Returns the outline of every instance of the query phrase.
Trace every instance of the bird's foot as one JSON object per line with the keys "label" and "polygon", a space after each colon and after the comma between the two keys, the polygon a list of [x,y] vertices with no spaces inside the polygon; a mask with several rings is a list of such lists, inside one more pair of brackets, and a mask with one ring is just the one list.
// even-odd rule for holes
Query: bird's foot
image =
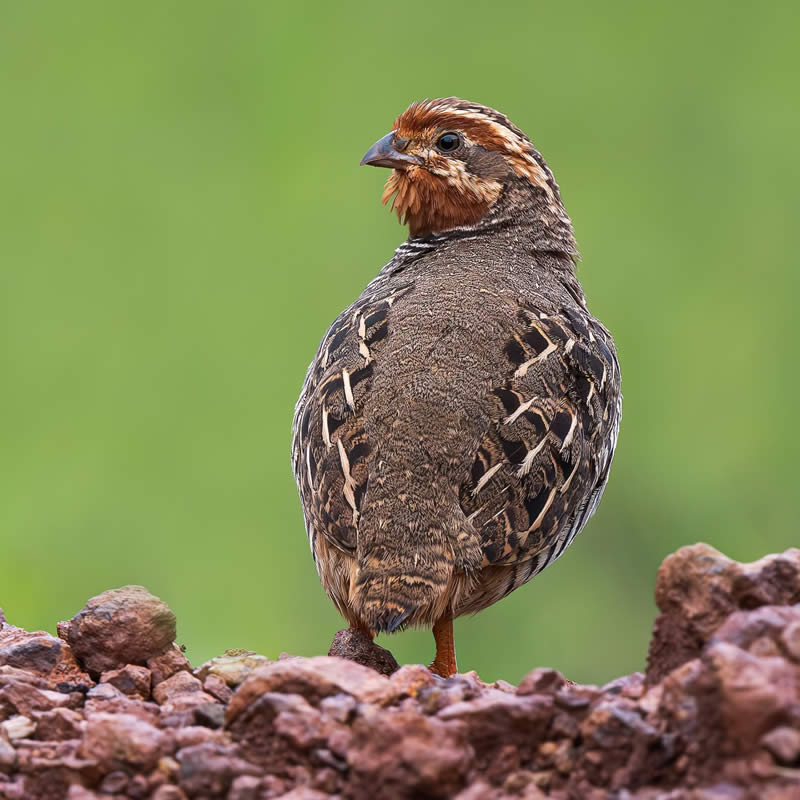
{"label": "bird's foot", "polygon": [[449,678],[456,674],[458,670],[457,666],[453,630],[453,623],[452,616],[446,615],[438,620],[433,627],[433,633],[436,644],[436,654],[433,662],[429,667],[431,672],[444,678]]}
{"label": "bird's foot", "polygon": [[433,674],[442,678],[449,678],[457,674],[457,666],[454,661],[451,663],[444,663],[435,659],[429,666],[428,668]]}

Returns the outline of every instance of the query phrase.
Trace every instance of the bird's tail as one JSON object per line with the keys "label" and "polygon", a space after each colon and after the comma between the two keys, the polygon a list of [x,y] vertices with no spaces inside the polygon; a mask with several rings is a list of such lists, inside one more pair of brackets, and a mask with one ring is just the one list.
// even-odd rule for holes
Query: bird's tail
{"label": "bird's tail", "polygon": [[390,633],[405,626],[419,624],[432,625],[448,608],[454,571],[454,558],[451,542],[443,530],[428,526],[416,526],[406,520],[399,530],[373,528],[371,536],[359,536],[358,559],[358,571],[350,590],[350,605],[366,626],[375,633]]}

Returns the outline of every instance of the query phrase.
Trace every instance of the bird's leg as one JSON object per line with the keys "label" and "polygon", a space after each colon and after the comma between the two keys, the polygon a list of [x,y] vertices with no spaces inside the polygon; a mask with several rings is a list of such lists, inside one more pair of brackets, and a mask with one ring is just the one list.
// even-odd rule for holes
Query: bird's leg
{"label": "bird's leg", "polygon": [[457,674],[457,666],[454,640],[452,615],[448,613],[437,620],[433,627],[433,633],[436,645],[436,654],[433,662],[429,668],[433,673],[446,678]]}
{"label": "bird's leg", "polygon": [[370,640],[374,640],[375,633],[369,629],[365,623],[359,622],[355,624],[351,623],[350,630],[354,631],[358,631],[366,635]]}

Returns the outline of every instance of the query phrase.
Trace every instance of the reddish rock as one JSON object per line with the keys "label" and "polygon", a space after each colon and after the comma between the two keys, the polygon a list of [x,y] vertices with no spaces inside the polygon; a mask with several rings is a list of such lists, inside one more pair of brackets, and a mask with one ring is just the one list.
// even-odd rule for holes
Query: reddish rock
{"label": "reddish rock", "polygon": [[45,711],[70,705],[71,699],[69,695],[55,691],[34,687],[26,682],[8,682],[0,690],[0,711],[5,716],[11,716],[17,714],[32,717],[34,711]]}
{"label": "reddish rock", "polygon": [[279,796],[279,800],[329,800],[329,795],[306,786],[301,786]]}
{"label": "reddish rock", "polygon": [[80,738],[82,734],[84,715],[78,710],[67,708],[56,708],[50,711],[34,712],[33,716],[36,726],[35,737],[40,740],[49,741],[76,739]]}
{"label": "reddish rock", "polygon": [[261,772],[258,767],[241,758],[237,747],[233,745],[224,745],[208,742],[177,751],[176,758],[180,766],[179,779],[182,789],[190,796],[204,796],[217,797],[225,794],[236,777],[243,775],[259,776]]}
{"label": "reddish rock", "polygon": [[517,689],[517,694],[521,695],[538,694],[554,694],[566,685],[566,679],[556,670],[549,668],[538,668],[524,676]]}
{"label": "reddish rock", "polygon": [[204,691],[213,696],[223,704],[227,704],[232,696],[233,692],[231,688],[222,678],[215,674],[209,674],[203,682],[203,687]]}
{"label": "reddish rock", "polygon": [[785,766],[797,766],[800,761],[800,730],[788,727],[776,727],[763,737],[761,741],[762,746],[771,753],[778,763]]}
{"label": "reddish rock", "polygon": [[162,785],[157,787],[151,796],[149,800],[188,800],[187,796],[181,788],[175,785]]}
{"label": "reddish rock", "polygon": [[260,777],[248,775],[240,775],[233,780],[229,791],[226,800],[260,800],[261,796],[261,788],[263,784]]}
{"label": "reddish rock", "polygon": [[176,617],[165,603],[140,586],[126,586],[119,589],[110,590],[90,599],[82,610],[72,618],[65,630],[67,640],[75,655],[89,672],[97,674],[121,668],[128,664],[144,665],[149,659],[163,654],[171,647],[176,635]]}
{"label": "reddish rock", "polygon": [[655,594],[656,602],[662,613],[656,621],[648,658],[647,680],[650,685],[656,683],[675,667],[698,656],[703,647],[729,615],[739,609],[751,609],[765,605],[790,605],[800,602],[800,549],[791,549],[782,554],[771,555],[750,564],[741,564],[730,559],[710,546],[700,543],[677,551],[663,562],[658,572]]}
{"label": "reddish rock", "polygon": [[120,669],[106,672],[101,675],[100,681],[113,686],[125,695],[136,696],[142,699],[148,699],[150,695],[151,681],[151,671],[145,667],[132,664],[128,664]]}
{"label": "reddish rock", "polygon": [[359,629],[349,628],[337,632],[334,637],[328,655],[332,657],[338,657],[353,661],[357,663],[370,668],[383,675],[389,676],[399,669],[399,665],[390,651],[377,645],[369,635]]}
{"label": "reddish rock", "polygon": [[180,671],[187,671],[191,672],[191,666],[188,660],[179,646],[173,644],[166,652],[160,655],[149,658],[146,663],[151,672],[151,685],[155,686]]}
{"label": "reddish rock", "polygon": [[156,702],[163,704],[173,699],[178,696],[198,692],[202,692],[203,688],[201,681],[196,678],[189,672],[179,671],[169,678],[159,683],[153,690],[153,697]]}
{"label": "reddish rock", "polygon": [[316,657],[314,658],[279,661],[253,671],[235,692],[228,706],[226,720],[229,725],[253,702],[262,695],[269,692],[288,692],[301,695],[313,704],[318,703],[322,698],[341,693],[349,694],[363,701],[378,702],[384,693],[391,689],[388,679],[361,665],[342,659],[330,657]]}
{"label": "reddish rock", "polygon": [[[522,760],[527,761],[533,757],[533,752],[543,739],[554,713],[553,698],[539,695],[517,697],[498,690],[489,689],[477,698],[447,706],[437,715],[439,720],[463,722],[466,737],[474,749],[477,766],[482,769],[490,769],[504,747],[512,746]],[[510,763],[505,772],[518,768],[519,764]]]}
{"label": "reddish rock", "polygon": [[359,718],[355,720],[347,758],[351,773],[350,784],[352,795],[357,798],[373,798],[378,786],[383,796],[395,798],[448,798],[458,793],[464,786],[476,754],[468,741],[463,723],[442,721],[410,711],[389,711],[385,714]]}
{"label": "reddish rock", "polygon": [[5,622],[0,629],[0,670],[4,666],[25,671],[30,675],[45,678],[55,688],[57,683],[93,686],[91,678],[81,669],[69,647],[59,639],[45,632],[29,633]]}
{"label": "reddish rock", "polygon": [[[516,688],[504,681],[486,684],[473,672],[442,680],[420,665],[403,666],[387,678],[368,666],[336,657],[303,658],[283,656],[277,663],[249,651],[232,651],[203,665],[194,673],[181,650],[169,642],[158,655],[128,654],[133,660],[102,671],[97,686],[79,668],[68,645],[45,634],[31,634],[0,623],[0,799],[5,800],[189,800],[265,800],[269,798],[373,800],[378,797],[477,800],[789,800],[800,798],[800,611],[797,601],[798,550],[742,566],[703,545],[675,553],[661,569],[657,594],[662,612],[655,629],[647,680],[638,672],[598,687],[575,685],[554,670],[542,668],[529,673]],[[118,611],[143,619],[142,608],[117,602],[104,618],[97,598],[90,602],[92,622],[61,624],[59,633],[71,642],[86,623],[101,644],[99,654],[121,653],[120,633]]]}
{"label": "reddish rock", "polygon": [[798,677],[793,665],[781,658],[758,658],[731,644],[721,642],[710,646],[703,657],[717,683],[720,714],[725,725],[727,734],[742,750],[747,751],[753,748],[762,734],[779,724],[787,722],[792,706],[797,707],[798,697],[796,683]]}
{"label": "reddish rock", "polygon": [[0,735],[0,773],[10,773],[16,765],[16,751],[6,736]]}
{"label": "reddish rock", "polygon": [[172,752],[173,743],[169,736],[152,725],[134,716],[127,714],[96,713],[88,717],[79,753],[83,757],[97,762],[109,770],[126,768],[152,769],[161,757]]}

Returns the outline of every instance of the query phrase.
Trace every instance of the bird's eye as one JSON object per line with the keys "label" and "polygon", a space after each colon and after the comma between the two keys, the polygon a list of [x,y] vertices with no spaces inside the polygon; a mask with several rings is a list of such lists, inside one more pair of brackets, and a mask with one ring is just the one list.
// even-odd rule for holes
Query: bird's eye
{"label": "bird's eye", "polygon": [[449,132],[440,136],[436,143],[436,146],[439,151],[445,153],[450,153],[456,150],[461,144],[461,139],[458,134]]}

